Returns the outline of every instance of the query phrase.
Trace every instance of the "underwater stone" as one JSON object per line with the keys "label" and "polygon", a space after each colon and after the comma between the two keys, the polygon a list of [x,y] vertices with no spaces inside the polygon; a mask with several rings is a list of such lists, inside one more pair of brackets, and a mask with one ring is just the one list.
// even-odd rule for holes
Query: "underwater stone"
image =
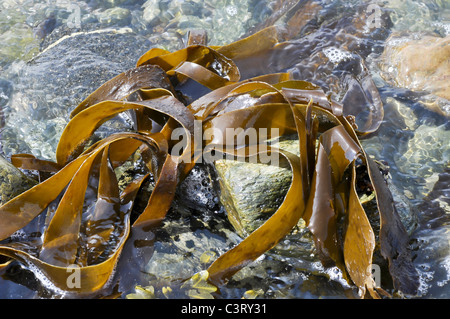
{"label": "underwater stone", "polygon": [[[13,91],[13,87],[10,81],[0,78],[0,129],[4,128],[5,122],[5,115],[4,117],[5,112]],[[0,153],[2,149],[0,142]]]}
{"label": "underwater stone", "polygon": [[0,78],[0,107],[6,106],[8,103],[13,91],[13,87],[11,82],[7,80]]}
{"label": "underwater stone", "polygon": [[[215,170],[220,187],[220,200],[227,212],[229,220],[238,234],[244,238],[260,226],[273,215],[283,201],[292,181],[292,174],[288,165],[283,164],[278,166],[243,162],[223,159],[215,162]],[[296,268],[323,275],[323,268],[316,266],[320,263],[312,236],[304,220],[300,219],[292,231],[271,250],[267,254],[276,259],[292,258],[291,262]],[[299,143],[294,134],[271,141],[271,146],[299,155]]]}
{"label": "underwater stone", "polygon": [[99,22],[103,25],[108,26],[112,25],[121,26],[126,26],[130,24],[131,18],[131,13],[129,9],[118,7],[113,7],[115,8],[111,8],[99,13],[97,17],[98,17]]}
{"label": "underwater stone", "polygon": [[428,1],[402,0],[388,0],[383,2],[384,6],[389,9],[391,18],[394,24],[394,30],[412,32],[423,32],[438,33],[445,36],[450,34],[448,15],[449,3],[447,0]]}
{"label": "underwater stone", "polygon": [[[448,147],[448,142],[450,139],[450,132],[445,124],[438,126],[429,126],[424,124],[421,125],[415,130],[414,135],[408,142],[406,151],[397,159],[396,164],[403,173],[409,173],[424,179],[429,178],[448,167],[450,156],[450,151]],[[425,195],[431,189],[427,189],[430,185],[423,184],[417,188]]]}
{"label": "underwater stone", "polygon": [[144,9],[143,12],[143,19],[147,22],[152,22],[155,18],[156,20],[161,12],[161,10],[159,8],[159,4],[154,1],[147,1],[143,4],[142,8]]}
{"label": "underwater stone", "polygon": [[37,39],[42,40],[54,30],[56,26],[57,22],[57,20],[55,15],[54,13],[39,23],[33,30],[34,35]]}
{"label": "underwater stone", "polygon": [[27,190],[36,184],[36,182],[29,178],[18,169],[5,159],[0,156],[0,205],[4,204],[11,199]]}
{"label": "underwater stone", "polygon": [[[450,71],[450,36],[440,37],[425,35],[419,33],[404,35],[400,33],[396,33],[387,40],[385,49],[379,63],[383,78],[392,85],[410,89],[416,91],[427,91],[450,101],[450,88],[448,84]],[[442,107],[441,113],[450,117],[449,111]],[[425,55],[428,59],[422,59]]]}
{"label": "underwater stone", "polygon": [[0,58],[1,64],[12,62],[15,60],[20,59],[25,61],[33,57],[33,55],[37,54],[39,50],[39,40],[35,38],[32,28],[31,28],[24,24],[19,23],[16,25],[12,26],[12,28],[4,33],[0,34],[0,43],[3,43],[0,47]]}
{"label": "underwater stone", "polygon": [[[205,269],[213,262],[216,257],[224,253],[229,249],[239,243],[241,239],[227,226],[226,219],[219,215],[207,214],[209,213],[193,214],[188,208],[181,206],[177,206],[177,213],[165,219],[159,230],[156,232],[154,252],[145,268],[145,272],[157,281],[187,279],[195,273]],[[206,254],[212,258],[204,258]]]}

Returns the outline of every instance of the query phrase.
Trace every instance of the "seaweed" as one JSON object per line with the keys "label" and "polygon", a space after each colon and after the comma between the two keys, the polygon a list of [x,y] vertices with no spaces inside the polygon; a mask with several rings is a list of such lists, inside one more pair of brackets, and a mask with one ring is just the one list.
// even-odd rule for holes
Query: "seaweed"
{"label": "seaweed", "polygon": [[[35,267],[59,289],[80,294],[94,294],[106,286],[126,244],[136,249],[153,246],[150,230],[157,228],[169,212],[177,186],[206,154],[259,160],[262,155],[272,154],[289,163],[293,178],[287,194],[276,212],[257,229],[236,246],[217,258],[207,269],[208,284],[219,288],[235,273],[272,248],[291,231],[302,217],[312,233],[322,262],[325,266],[338,265],[347,280],[359,289],[361,297],[369,296],[376,298],[388,294],[380,287],[376,287],[371,275],[372,258],[376,245],[374,233],[356,191],[356,162],[361,159],[368,171],[375,193],[381,220],[379,243],[382,254],[388,260],[395,288],[412,295],[417,291],[417,278],[407,246],[408,236],[395,210],[389,191],[372,159],[366,155],[358,138],[376,130],[382,122],[383,111],[379,104],[374,106],[360,131],[351,116],[344,116],[343,106],[332,100],[314,83],[292,79],[290,73],[274,73],[243,79],[240,74],[249,74],[245,61],[267,55],[284,41],[282,32],[276,27],[268,27],[242,40],[220,47],[207,46],[205,33],[192,33],[187,47],[174,52],[153,48],[140,57],[136,67],[121,74],[102,85],[75,108],[58,144],[55,162],[41,160],[25,154],[15,155],[11,161],[18,167],[48,173],[40,183],[0,207],[0,254]],[[226,128],[254,129],[277,128],[281,135],[298,134],[300,156],[269,146],[226,140]],[[118,132],[94,143],[91,136],[102,124],[123,112],[131,113],[134,120],[134,132]],[[114,170],[138,153],[147,166],[148,174],[138,175],[121,193]],[[156,183],[146,206],[136,219],[130,216],[138,192],[150,175]],[[12,239],[11,235],[20,229],[42,233],[41,239]],[[75,286],[67,285],[68,274],[74,266],[79,270],[81,283]],[[201,123],[202,131],[211,130],[216,133],[200,141],[195,137],[195,123]],[[351,110],[357,115],[358,105],[353,104]],[[346,221],[342,224],[337,221],[342,218]],[[261,138],[270,139],[270,134]]]}

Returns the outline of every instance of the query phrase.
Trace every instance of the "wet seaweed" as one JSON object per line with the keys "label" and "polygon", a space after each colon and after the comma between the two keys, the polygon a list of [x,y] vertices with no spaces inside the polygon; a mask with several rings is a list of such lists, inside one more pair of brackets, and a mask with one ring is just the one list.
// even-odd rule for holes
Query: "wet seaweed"
{"label": "wet seaweed", "polygon": [[[201,277],[219,289],[235,273],[275,246],[303,218],[312,234],[322,263],[326,266],[337,265],[346,279],[358,288],[361,296],[379,297],[388,294],[380,287],[376,287],[371,275],[372,258],[377,245],[388,262],[395,288],[407,294],[416,294],[417,278],[408,249],[408,236],[399,218],[388,189],[376,165],[365,153],[358,138],[377,130],[382,121],[384,109],[376,102],[359,130],[353,120],[367,105],[358,106],[358,98],[352,99],[351,117],[339,103],[330,99],[319,86],[305,81],[293,80],[290,73],[276,73],[244,78],[242,74],[250,74],[245,62],[267,56],[287,43],[277,27],[269,27],[248,37],[225,46],[207,46],[204,33],[192,33],[186,47],[174,52],[153,48],[140,57],[136,67],[121,74],[102,85],[75,108],[58,144],[55,162],[43,161],[23,153],[12,157],[13,164],[24,169],[32,169],[50,174],[37,185],[0,207],[0,254],[38,268],[58,289],[79,294],[94,294],[107,285],[124,248],[151,250],[153,241],[151,233],[165,218],[174,199],[176,189],[203,155],[210,153],[249,159],[272,153],[290,164],[292,182],[284,199],[275,213],[240,243],[216,259]],[[298,134],[300,156],[272,147],[226,140],[226,128],[278,129],[281,135]],[[367,168],[374,191],[381,221],[379,244],[375,240],[374,232],[356,192],[356,160],[361,160]],[[148,168],[148,174],[138,176],[121,193],[114,170],[138,153]],[[133,114],[134,132],[118,132],[92,144],[91,137],[102,124],[123,112]],[[136,219],[131,220],[130,215],[138,192],[150,175],[156,183],[146,206]],[[10,235],[29,226],[43,233],[41,239],[32,242],[12,240]],[[68,271],[77,266],[81,274],[81,283],[73,288],[67,285]],[[200,121],[203,131],[222,132],[199,141],[195,139],[195,121]],[[45,213],[45,222],[36,222],[36,217]],[[342,225],[337,221],[343,217],[345,221]],[[234,148],[224,147],[233,142]]]}

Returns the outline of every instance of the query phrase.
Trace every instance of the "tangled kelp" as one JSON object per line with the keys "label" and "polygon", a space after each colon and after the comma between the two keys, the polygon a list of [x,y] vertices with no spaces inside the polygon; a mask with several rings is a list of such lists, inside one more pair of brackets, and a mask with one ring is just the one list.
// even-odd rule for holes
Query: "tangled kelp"
{"label": "tangled kelp", "polygon": [[[261,62],[285,44],[282,31],[275,27],[269,27],[249,37],[225,46],[207,47],[202,34],[192,34],[187,48],[172,52],[155,48],[150,50],[139,59],[136,67],[108,81],[75,108],[58,144],[55,163],[20,154],[12,157],[12,162],[18,167],[50,173],[49,178],[1,206],[0,253],[38,269],[60,290],[78,293],[94,293],[103,288],[109,281],[124,247],[131,244],[133,250],[151,246],[151,232],[165,217],[174,198],[177,186],[204,155],[213,153],[236,157],[258,158],[265,154],[274,154],[281,160],[288,162],[293,176],[290,188],[277,211],[262,225],[236,246],[215,260],[208,268],[209,282],[219,287],[235,273],[276,245],[303,218],[313,234],[317,250],[324,265],[337,265],[348,280],[359,288],[362,296],[379,297],[380,287],[375,287],[370,271],[376,243],[374,233],[356,191],[356,164],[359,160],[367,167],[377,200],[381,223],[379,241],[381,253],[388,261],[395,288],[414,295],[418,281],[407,248],[408,236],[396,212],[388,189],[374,161],[366,156],[357,137],[377,130],[383,117],[381,104],[374,105],[361,130],[357,128],[353,119],[340,104],[328,98],[319,86],[292,78],[290,73],[275,73],[244,79],[246,64],[255,57]],[[300,157],[277,148],[228,139],[224,133],[227,128],[254,129],[277,128],[280,134],[298,134]],[[92,134],[105,122],[124,111],[133,114],[135,131],[113,134],[97,142],[90,141]],[[115,170],[135,154],[139,154],[148,167],[148,174],[138,176],[120,193]],[[130,213],[139,189],[151,175],[156,183],[146,207],[137,218],[131,219]],[[195,138],[195,124],[199,121],[204,131],[209,130],[220,134],[210,135],[200,141]],[[80,271],[80,285],[67,285],[68,273],[75,267]],[[26,235],[19,241],[9,236],[22,229]],[[358,105],[351,106],[352,115],[357,115]],[[268,133],[264,139],[273,138]]]}

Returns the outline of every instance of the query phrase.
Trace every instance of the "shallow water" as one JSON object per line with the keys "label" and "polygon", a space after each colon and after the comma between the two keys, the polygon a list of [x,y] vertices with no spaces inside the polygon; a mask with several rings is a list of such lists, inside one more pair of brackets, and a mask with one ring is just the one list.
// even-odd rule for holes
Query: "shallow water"
{"label": "shallow water", "polygon": [[[318,55],[308,55],[317,47],[332,63],[344,61],[356,53],[363,57],[378,89],[385,109],[385,119],[380,129],[363,141],[367,153],[388,163],[393,186],[400,213],[412,214],[417,218],[411,228],[411,243],[421,284],[417,298],[450,298],[450,224],[449,155],[450,125],[448,121],[450,102],[421,91],[397,87],[387,80],[382,70],[386,62],[379,57],[386,43],[386,35],[376,33],[377,27],[376,12],[380,8],[389,13],[392,24],[389,32],[403,32],[403,36],[414,41],[418,34],[425,32],[441,37],[450,36],[450,4],[443,0],[411,1],[392,0],[376,2],[331,1],[316,1],[308,8],[310,23],[303,27],[300,39],[305,39],[312,34],[311,47],[304,50],[300,68],[301,75],[329,88],[339,89],[339,82],[333,77],[324,79],[319,68],[310,68]],[[55,147],[70,112],[88,93],[87,88],[96,85],[78,80],[76,88],[67,88],[61,74],[52,75],[54,87],[46,88],[39,83],[39,76],[45,76],[48,66],[44,63],[30,69],[26,61],[46,54],[40,52],[63,37],[74,32],[116,29],[126,34],[132,32],[140,42],[128,52],[129,61],[120,61],[113,53],[101,60],[74,60],[67,63],[79,63],[74,69],[76,73],[82,74],[93,65],[104,64],[102,82],[132,66],[135,60],[151,46],[174,50],[183,46],[189,29],[207,29],[210,45],[220,45],[234,41],[251,31],[261,27],[274,15],[274,10],[282,10],[277,1],[197,0],[150,1],[122,0],[101,1],[37,0],[2,0],[0,7],[0,105],[1,148],[4,155],[25,152],[53,160]],[[209,195],[210,189],[199,187],[195,190],[198,198],[195,218],[187,218],[192,209],[184,202],[157,234],[158,240],[154,248],[153,258],[166,263],[150,263],[142,277],[133,279],[135,284],[146,286],[150,283],[157,288],[201,270],[204,265],[197,263],[202,254],[211,251],[220,254],[240,240],[226,228],[220,228],[225,213]],[[320,265],[309,266],[328,276],[309,274],[292,258],[278,259],[269,255],[238,273],[223,292],[224,297],[241,297],[245,291],[262,289],[265,298],[346,298],[346,283],[333,270],[325,272]],[[7,270],[1,270],[0,298],[27,298],[59,296],[38,272],[17,263]],[[314,33],[316,23],[344,17],[357,6],[361,9],[360,21],[366,25],[359,37],[347,39],[346,46],[337,47],[333,37],[340,36],[339,32],[327,34]],[[428,107],[430,103],[447,112],[447,116]],[[187,251],[192,254],[184,257],[182,267],[178,256]],[[277,61],[272,67],[280,69],[285,61]],[[204,222],[216,218],[218,226]],[[124,120],[116,125],[127,127],[128,123]],[[99,42],[97,47],[109,49],[104,43]],[[317,41],[321,36],[330,43]],[[285,1],[287,6],[297,1]],[[77,74],[64,74],[66,78]],[[339,93],[335,92],[337,98],[342,98]]]}

